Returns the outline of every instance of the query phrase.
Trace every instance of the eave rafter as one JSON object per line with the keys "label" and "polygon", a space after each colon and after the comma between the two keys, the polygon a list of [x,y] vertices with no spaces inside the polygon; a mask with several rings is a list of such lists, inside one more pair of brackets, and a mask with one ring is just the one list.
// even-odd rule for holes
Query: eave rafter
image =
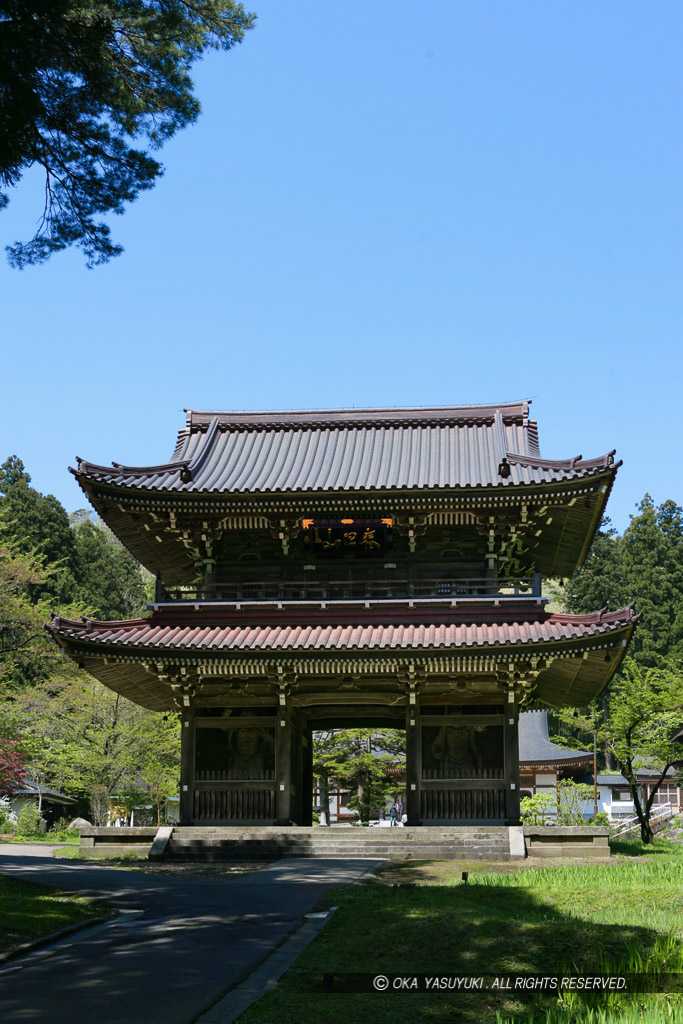
{"label": "eave rafter", "polygon": [[606,472],[569,483],[520,488],[469,488],[439,492],[405,490],[382,492],[251,495],[148,492],[95,483],[86,490],[93,506],[131,552],[154,574],[161,573],[167,583],[197,583],[211,572],[216,545],[225,533],[234,530],[268,533],[279,540],[286,557],[292,540],[301,534],[302,519],[361,513],[392,518],[398,533],[407,536],[411,552],[431,526],[450,520],[455,524],[471,521],[486,539],[490,565],[505,575],[529,575],[537,564],[545,575],[567,576],[584,559],[604,511],[614,473]]}
{"label": "eave rafter", "polygon": [[[96,643],[86,637],[66,636],[57,619],[51,630],[70,655],[106,684],[147,707],[182,706],[201,694],[207,696],[218,690],[228,697],[246,684],[257,688],[261,697],[280,694],[313,698],[315,693],[342,688],[345,679],[350,697],[378,685],[405,697],[417,693],[462,696],[468,692],[515,693],[514,702],[525,707],[566,704],[580,706],[601,692],[622,658],[638,617],[631,618],[593,637],[558,642],[459,648],[415,648],[407,650],[251,651],[178,649]],[[480,690],[484,680],[488,689]]]}

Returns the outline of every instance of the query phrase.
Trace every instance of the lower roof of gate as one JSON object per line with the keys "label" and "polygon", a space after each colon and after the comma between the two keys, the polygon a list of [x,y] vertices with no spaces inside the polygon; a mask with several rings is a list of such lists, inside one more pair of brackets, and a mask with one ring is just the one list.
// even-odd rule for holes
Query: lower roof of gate
{"label": "lower roof of gate", "polygon": [[405,673],[410,667],[422,675],[421,694],[448,695],[450,684],[454,701],[477,691],[467,680],[489,679],[491,684],[482,696],[500,699],[499,675],[506,669],[509,679],[533,676],[534,688],[526,693],[539,706],[582,706],[602,691],[621,661],[639,618],[632,606],[615,612],[600,611],[589,615],[537,614],[533,620],[478,622],[456,614],[434,613],[438,621],[362,623],[269,622],[219,621],[214,610],[211,617],[189,610],[181,620],[158,613],[151,618],[114,622],[54,618],[46,627],[65,651],[111,689],[152,710],[168,710],[178,705],[183,687],[193,686],[193,697],[246,704],[250,696],[258,702],[275,701],[278,673],[287,673],[292,695],[314,705],[318,694],[324,703],[346,675],[357,677],[345,700],[367,699],[376,691],[385,702],[394,702],[406,693]]}

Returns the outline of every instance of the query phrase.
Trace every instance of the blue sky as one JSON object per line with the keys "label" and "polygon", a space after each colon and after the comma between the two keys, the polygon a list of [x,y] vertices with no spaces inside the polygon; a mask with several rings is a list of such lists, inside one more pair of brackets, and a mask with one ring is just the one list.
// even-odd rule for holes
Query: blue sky
{"label": "blue sky", "polygon": [[[624,461],[608,510],[620,531],[644,492],[683,504],[680,464],[683,117],[681,62],[683,7],[673,0],[650,5],[624,0],[579,4],[497,0],[377,0],[339,4],[308,0],[255,0],[258,25],[232,53],[212,55],[195,69],[202,119],[163,148],[164,179],[111,224],[126,253],[107,266],[88,271],[75,251],[19,273],[0,260],[4,371],[0,456],[19,454],[40,490],[55,493],[70,511],[86,503],[67,470],[76,455],[98,462],[157,463],[169,457],[186,408],[240,409],[467,404],[532,398],[544,455],[556,458],[597,455],[616,447]],[[0,217],[2,245],[30,235],[41,205],[41,178],[29,173]]]}

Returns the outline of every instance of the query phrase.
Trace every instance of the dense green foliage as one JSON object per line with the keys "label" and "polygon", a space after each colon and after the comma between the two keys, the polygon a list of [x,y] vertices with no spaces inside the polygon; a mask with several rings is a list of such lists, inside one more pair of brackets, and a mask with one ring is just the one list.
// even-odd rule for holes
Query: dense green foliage
{"label": "dense green foliage", "polygon": [[367,822],[373,809],[384,806],[386,797],[401,789],[405,775],[405,738],[403,733],[396,730],[340,729],[314,733],[313,771],[320,784],[322,810],[328,814],[327,797],[331,783],[335,783],[351,792],[349,806],[358,810],[361,821]]}
{"label": "dense green foliage", "polygon": [[650,818],[657,787],[653,787],[646,801],[643,796],[637,774],[638,768],[645,768],[658,778],[660,786],[670,769],[681,762],[681,747],[671,742],[671,737],[683,719],[683,673],[680,668],[670,669],[641,668],[631,660],[627,661],[610,697],[608,713],[603,728],[613,751],[629,784],[636,814],[641,828],[641,836],[644,842],[651,842],[653,838]]}
{"label": "dense green foliage", "polygon": [[587,824],[586,813],[593,810],[594,791],[593,786],[579,783],[569,778],[561,779],[553,790],[539,791],[532,796],[523,798],[520,802],[521,817],[523,824],[537,826],[545,825],[550,820],[552,824],[570,826]]}
{"label": "dense green foliage", "polygon": [[663,658],[683,656],[683,509],[670,500],[657,507],[649,495],[645,495],[624,534],[620,536],[608,527],[598,534],[584,565],[566,584],[563,595],[566,610],[574,612],[590,612],[602,607],[617,609],[635,601],[642,618],[630,653],[643,666],[656,666]]}
{"label": "dense green foliage", "polygon": [[[8,247],[10,262],[17,267],[42,262],[55,252],[74,244],[83,249],[90,267],[120,253],[122,248],[111,241],[109,225],[95,218],[119,212],[142,191],[151,188],[162,172],[160,164],[142,149],[128,144],[143,137],[153,150],[197,118],[200,109],[189,73],[195,61],[210,49],[231,49],[253,25],[256,17],[231,0],[0,0],[0,115],[4,124],[0,151],[0,188],[15,186],[29,166],[41,166],[45,176],[45,204],[34,239]],[[0,208],[8,203],[8,195],[0,193]]]}
{"label": "dense green foliage", "polygon": [[14,553],[28,557],[33,565],[42,567],[44,577],[28,583],[27,594],[34,601],[46,598],[65,606],[76,599],[79,564],[74,535],[64,508],[53,495],[43,495],[31,486],[31,479],[20,459],[13,455],[0,466],[0,543],[12,549]]}
{"label": "dense green foliage", "polygon": [[[97,785],[124,799],[134,793],[137,802],[161,806],[164,797],[177,793],[179,762],[179,729],[177,715],[154,715],[112,692],[64,658],[42,627],[51,612],[108,619],[136,617],[144,612],[149,576],[103,524],[80,511],[69,518],[57,499],[35,490],[21,461],[14,456],[0,467],[0,749],[9,766],[10,753],[25,768],[29,777],[75,797],[87,798]],[[0,788],[11,789],[9,768],[0,779]]]}
{"label": "dense green foliage", "polygon": [[644,841],[652,841],[649,819],[656,788],[645,801],[636,772],[646,767],[662,783],[671,767],[681,758],[680,748],[670,743],[669,737],[683,718],[683,509],[670,500],[657,507],[646,494],[622,537],[607,526],[597,536],[583,567],[568,581],[564,589],[565,610],[580,613],[604,607],[616,609],[634,601],[642,616],[625,665],[600,700],[581,710],[566,709],[554,715],[558,741],[566,746],[591,750],[595,738],[600,750],[599,765],[621,771],[629,782]]}
{"label": "dense green foliage", "polygon": [[43,829],[41,827],[42,817],[37,805],[30,803],[26,803],[21,809],[18,815],[18,820],[16,830],[17,835],[22,838],[41,837]]}

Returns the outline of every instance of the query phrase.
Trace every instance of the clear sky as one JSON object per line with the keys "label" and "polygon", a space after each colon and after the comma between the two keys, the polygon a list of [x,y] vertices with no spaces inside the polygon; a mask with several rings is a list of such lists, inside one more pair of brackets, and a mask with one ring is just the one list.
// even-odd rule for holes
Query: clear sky
{"label": "clear sky", "polygon": [[[23,459],[38,489],[56,494],[70,512],[86,502],[66,468],[77,455],[99,463],[155,464],[169,457],[186,408],[239,409],[468,404],[532,398],[544,455],[592,457],[614,448],[624,461],[608,510],[619,531],[644,493],[683,504],[681,444],[681,337],[683,118],[681,58],[683,10],[680,0],[604,0],[594,4],[521,0],[372,0],[342,4],[312,0],[254,0],[258,25],[232,53],[213,55],[195,69],[202,118],[162,150],[166,176],[111,225],[126,253],[111,264],[88,272],[80,253],[61,254],[42,267],[16,272],[0,259],[1,327],[4,345],[0,459],[14,452]],[[0,219],[2,244],[29,236],[41,208],[41,180],[28,174]]]}

